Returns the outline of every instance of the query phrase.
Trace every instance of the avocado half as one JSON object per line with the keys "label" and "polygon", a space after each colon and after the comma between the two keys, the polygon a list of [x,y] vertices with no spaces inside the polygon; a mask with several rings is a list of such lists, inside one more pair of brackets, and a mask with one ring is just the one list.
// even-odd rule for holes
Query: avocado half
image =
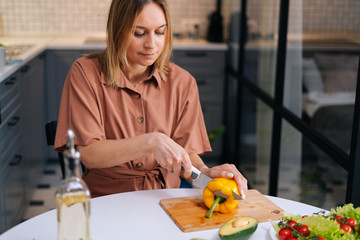
{"label": "avocado half", "polygon": [[258,224],[257,220],[255,218],[249,217],[238,217],[232,219],[228,221],[221,227],[219,231],[219,235],[222,240],[245,240],[249,239],[252,234],[256,231]]}

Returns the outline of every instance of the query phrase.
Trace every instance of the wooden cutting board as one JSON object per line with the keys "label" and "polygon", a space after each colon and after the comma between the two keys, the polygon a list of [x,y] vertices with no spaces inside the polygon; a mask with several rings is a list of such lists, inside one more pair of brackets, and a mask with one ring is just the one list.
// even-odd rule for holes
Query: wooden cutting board
{"label": "wooden cutting board", "polygon": [[235,217],[242,216],[248,216],[256,218],[260,222],[264,222],[270,220],[277,220],[282,218],[284,211],[256,190],[249,190],[245,200],[240,200],[236,208],[231,213],[225,214],[214,212],[210,219],[204,217],[208,210],[203,201],[202,195],[167,199],[160,200],[160,205],[183,232],[189,232],[219,228],[227,221]]}

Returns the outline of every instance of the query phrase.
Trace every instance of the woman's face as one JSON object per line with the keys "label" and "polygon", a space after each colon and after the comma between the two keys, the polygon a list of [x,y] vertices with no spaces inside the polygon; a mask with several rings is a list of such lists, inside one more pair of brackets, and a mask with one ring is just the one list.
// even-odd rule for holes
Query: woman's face
{"label": "woman's face", "polygon": [[137,22],[135,27],[135,31],[130,44],[127,50],[127,57],[130,67],[138,67],[140,66],[147,67],[152,65],[160,55],[163,50],[165,44],[166,28],[167,27],[166,20],[164,13],[161,7],[157,4],[153,3],[148,3],[150,4],[145,5],[139,16],[138,22]]}

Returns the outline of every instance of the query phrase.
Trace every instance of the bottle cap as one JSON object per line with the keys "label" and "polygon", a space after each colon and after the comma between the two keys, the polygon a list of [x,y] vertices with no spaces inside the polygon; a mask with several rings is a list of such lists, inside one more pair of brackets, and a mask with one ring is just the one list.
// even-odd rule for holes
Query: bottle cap
{"label": "bottle cap", "polygon": [[66,146],[67,144],[67,149],[64,153],[67,157],[69,159],[79,159],[80,157],[80,152],[75,150],[75,136],[74,132],[70,129],[69,128],[67,132],[68,134],[68,140]]}

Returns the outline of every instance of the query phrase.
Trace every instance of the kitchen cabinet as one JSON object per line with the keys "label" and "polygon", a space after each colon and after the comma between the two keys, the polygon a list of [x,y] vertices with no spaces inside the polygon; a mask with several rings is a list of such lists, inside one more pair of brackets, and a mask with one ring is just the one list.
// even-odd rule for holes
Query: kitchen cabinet
{"label": "kitchen cabinet", "polygon": [[4,167],[3,172],[3,179],[2,181],[4,185],[2,194],[4,198],[4,210],[5,230],[10,228],[16,225],[21,222],[24,213],[27,205],[26,196],[26,190],[25,186],[26,180],[26,164],[23,157],[20,147],[17,143],[21,141],[21,134],[19,133],[9,145],[9,149],[5,156],[5,158],[9,160],[8,164]]}
{"label": "kitchen cabinet", "polygon": [[0,105],[1,109],[0,122],[0,207],[0,233],[12,227],[21,222],[25,210],[36,187],[40,180],[42,170],[43,162],[45,158],[44,153],[45,140],[44,127],[45,123],[44,112],[44,60],[42,55],[35,58],[6,79],[0,83]]}
{"label": "kitchen cabinet", "polygon": [[61,96],[63,85],[68,72],[72,64],[80,55],[80,51],[75,50],[71,50],[65,51],[57,50],[59,51],[46,51],[46,58],[45,77],[47,80],[45,84],[47,105],[46,108],[47,112],[46,116],[48,120],[58,120],[58,113]]}
{"label": "kitchen cabinet", "polygon": [[0,103],[1,107],[0,142],[0,210],[0,224],[1,222],[0,230],[4,231],[20,222],[26,206],[25,201],[26,197],[25,190],[25,177],[24,179],[25,164],[21,147],[21,135],[23,131],[22,127],[23,119],[21,118],[22,102],[20,94],[20,89],[21,73],[17,72],[0,83]]}
{"label": "kitchen cabinet", "polygon": [[[4,232],[5,232],[5,228],[4,217],[3,218],[4,214],[2,209],[2,205],[0,201],[0,234]],[[0,184],[0,189],[2,189],[1,182]],[[0,199],[1,201],[1,196]]]}
{"label": "kitchen cabinet", "polygon": [[45,126],[46,121],[45,118],[45,100],[44,77],[44,55],[40,54],[19,70],[22,76],[20,84],[21,88],[21,94],[23,105],[22,113],[23,125],[24,130],[22,134],[23,144],[22,148],[24,153],[23,155],[26,166],[26,172],[27,178],[26,185],[27,191],[26,196],[29,200],[34,190],[39,182],[39,178],[42,174],[44,162],[46,158],[45,149],[46,145]]}
{"label": "kitchen cabinet", "polygon": [[[208,129],[213,129],[223,125],[224,93],[225,71],[225,50],[175,50],[171,60],[188,71],[194,76],[198,83],[200,98],[204,115],[205,122]],[[79,57],[86,54],[91,54],[99,50],[49,50],[45,53],[47,58],[46,65],[46,70],[47,116],[47,120],[56,120],[58,117],[58,113],[63,85],[69,70],[73,62]],[[208,161],[219,160],[221,156],[222,146],[222,137],[212,142],[213,152],[206,155],[204,159]],[[51,152],[52,157],[56,158],[54,151]]]}

